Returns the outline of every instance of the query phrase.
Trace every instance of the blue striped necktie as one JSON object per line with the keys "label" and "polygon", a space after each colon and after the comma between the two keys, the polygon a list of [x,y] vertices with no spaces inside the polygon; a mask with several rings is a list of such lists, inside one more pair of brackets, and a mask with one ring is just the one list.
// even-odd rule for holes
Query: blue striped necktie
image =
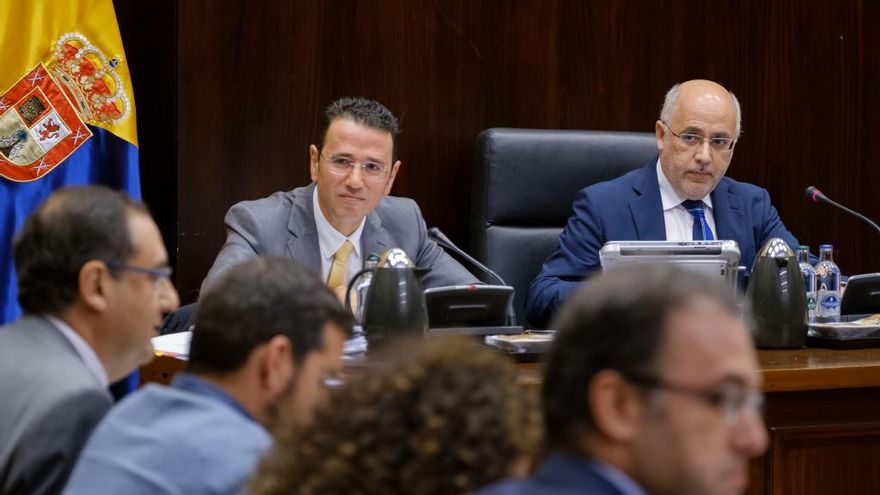
{"label": "blue striped necktie", "polygon": [[682,204],[694,218],[693,229],[693,240],[714,240],[714,237],[706,219],[703,208],[703,202],[700,200],[686,200],[682,202]]}

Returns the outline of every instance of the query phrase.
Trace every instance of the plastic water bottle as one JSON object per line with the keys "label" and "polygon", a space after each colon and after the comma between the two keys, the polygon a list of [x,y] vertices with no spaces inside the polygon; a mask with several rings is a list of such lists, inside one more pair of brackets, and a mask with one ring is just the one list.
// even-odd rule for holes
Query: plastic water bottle
{"label": "plastic water bottle", "polygon": [[835,322],[840,321],[840,282],[841,274],[840,270],[833,260],[833,246],[829,244],[820,245],[820,256],[819,261],[815,267],[817,275],[817,294],[818,298],[817,313],[817,322]]}
{"label": "plastic water bottle", "polygon": [[[355,288],[358,299],[357,307],[355,311],[355,318],[359,323],[363,323],[363,311],[366,304],[367,295],[373,276],[373,272],[368,272],[363,275]],[[374,268],[378,265],[379,257],[375,254],[371,254],[364,260],[364,268]]]}
{"label": "plastic water bottle", "polygon": [[797,258],[800,270],[804,280],[806,292],[807,312],[808,323],[812,323],[816,322],[817,295],[817,273],[815,269],[809,262],[809,246],[800,245],[797,249]]}

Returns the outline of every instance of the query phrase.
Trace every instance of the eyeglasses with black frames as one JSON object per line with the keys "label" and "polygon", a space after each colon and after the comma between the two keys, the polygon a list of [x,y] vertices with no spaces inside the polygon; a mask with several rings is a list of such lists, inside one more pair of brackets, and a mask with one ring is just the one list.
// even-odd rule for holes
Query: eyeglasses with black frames
{"label": "eyeglasses with black frames", "polygon": [[690,386],[670,383],[658,377],[654,376],[629,372],[621,372],[625,379],[636,386],[646,389],[660,390],[692,396],[721,411],[725,421],[729,425],[737,425],[742,419],[744,411],[750,410],[759,416],[763,415],[764,401],[764,395],[758,390],[751,390],[738,381],[732,380],[723,382],[717,385],[704,387]]}

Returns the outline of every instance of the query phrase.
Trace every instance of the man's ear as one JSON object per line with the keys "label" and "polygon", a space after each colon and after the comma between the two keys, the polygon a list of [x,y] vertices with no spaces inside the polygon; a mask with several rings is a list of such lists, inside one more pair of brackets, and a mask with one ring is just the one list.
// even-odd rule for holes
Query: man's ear
{"label": "man's ear", "polygon": [[391,173],[389,179],[387,183],[384,191],[384,195],[388,195],[390,192],[394,181],[401,165],[401,160],[397,160],[392,167]]}
{"label": "man's ear", "polygon": [[617,443],[629,443],[637,436],[643,418],[644,398],[638,388],[626,381],[618,371],[607,369],[597,373],[590,382],[587,393],[588,406],[598,433],[610,441]]}
{"label": "man's ear", "polygon": [[110,294],[111,275],[105,263],[99,260],[90,260],[80,268],[78,276],[78,283],[79,297],[85,305],[91,310],[97,312],[103,312],[107,310],[111,303],[108,298]]}
{"label": "man's ear", "polygon": [[662,152],[665,145],[665,141],[666,129],[661,120],[657,120],[655,123],[655,137],[657,145],[658,152]]}
{"label": "man's ear", "polygon": [[281,335],[275,335],[262,346],[259,373],[261,385],[273,398],[282,394],[288,387],[294,377],[295,370],[293,362],[292,345],[288,337]]}
{"label": "man's ear", "polygon": [[316,145],[313,144],[309,146],[310,164],[310,177],[313,182],[317,182],[318,176],[318,171],[320,156],[319,151]]}

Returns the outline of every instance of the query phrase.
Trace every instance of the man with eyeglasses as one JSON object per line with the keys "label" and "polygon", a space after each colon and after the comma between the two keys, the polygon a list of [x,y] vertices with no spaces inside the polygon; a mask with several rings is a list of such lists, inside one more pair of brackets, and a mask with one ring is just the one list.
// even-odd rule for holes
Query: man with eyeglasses
{"label": "man with eyeglasses", "polygon": [[351,316],[312,271],[289,259],[277,257],[258,257],[231,268],[203,295],[197,310],[186,373],[179,373],[169,387],[151,383],[122,402],[102,420],[87,443],[64,491],[65,495],[132,495],[237,494],[272,442],[270,432],[282,423],[309,424],[315,408],[327,399],[327,381],[333,381],[341,366],[342,347],[351,330]]}
{"label": "man with eyeglasses", "polygon": [[380,254],[388,248],[401,247],[419,267],[432,269],[422,279],[423,286],[430,287],[476,283],[477,279],[427,237],[425,222],[416,203],[410,199],[388,196],[401,164],[395,157],[398,121],[389,110],[377,101],[360,98],[340,98],[325,109],[326,123],[321,146],[311,145],[309,149],[312,184],[286,192],[279,192],[263,199],[238,203],[231,208],[225,218],[228,237],[201,287],[206,290],[218,275],[237,263],[258,255],[286,256],[303,263],[314,270],[340,298],[344,297],[345,286],[370,254]]}
{"label": "man with eyeglasses", "polygon": [[542,390],[546,441],[550,454],[529,479],[502,482],[483,491],[478,495],[637,495],[696,494],[729,495],[743,493],[748,485],[748,459],[762,454],[767,446],[767,435],[762,416],[761,380],[751,336],[739,314],[737,302],[728,290],[699,274],[665,264],[621,267],[593,280],[564,304],[552,325],[558,330],[546,364]]}
{"label": "man with eyeglasses", "polygon": [[533,325],[544,326],[563,302],[587,276],[599,268],[599,250],[607,241],[644,240],[690,241],[695,240],[735,240],[741,252],[740,264],[751,268],[758,250],[769,238],[780,237],[794,249],[799,243],[784,226],[765,189],[725,177],[741,128],[740,105],[735,96],[719,84],[705,80],[693,80],[673,86],[667,93],[655,131],[659,156],[641,168],[616,179],[590,186],[580,191],[573,204],[573,215],[559,238],[558,248],[545,262],[538,276],[529,287],[526,300],[526,317]]}
{"label": "man with eyeglasses", "polygon": [[169,278],[168,258],[160,233],[145,206],[120,193],[100,186],[65,188],[54,193],[28,217],[14,243],[14,256],[18,279],[18,299],[25,313],[20,319],[0,329],[0,494],[59,494],[91,430],[113,404],[107,386],[153,358],[151,339],[156,333],[164,314],[177,308],[178,296]]}

